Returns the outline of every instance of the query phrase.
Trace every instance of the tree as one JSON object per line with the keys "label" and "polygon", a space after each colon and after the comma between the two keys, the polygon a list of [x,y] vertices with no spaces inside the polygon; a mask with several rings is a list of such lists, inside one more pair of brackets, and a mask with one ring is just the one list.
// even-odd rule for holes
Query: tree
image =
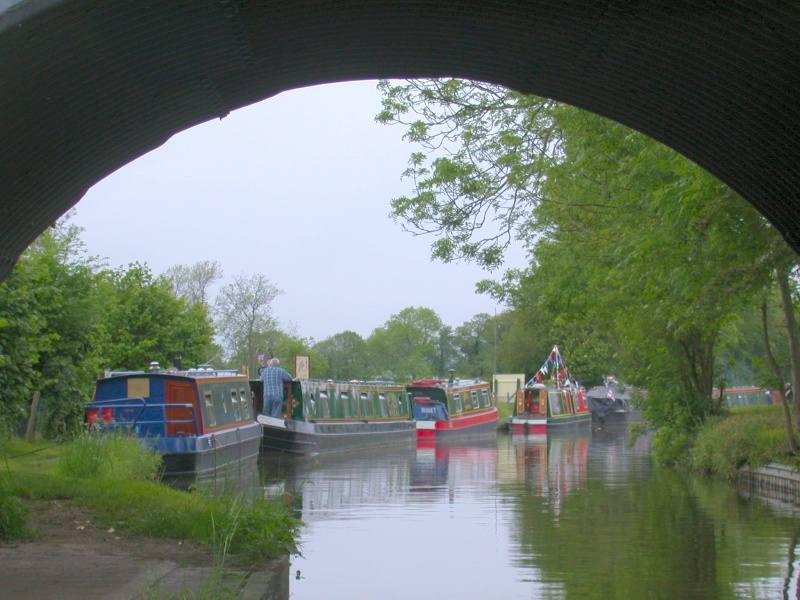
{"label": "tree", "polygon": [[407,128],[403,138],[422,147],[425,152],[413,152],[404,176],[413,180],[415,196],[392,199],[392,216],[403,223],[404,228],[417,234],[434,234],[438,237],[432,244],[432,256],[447,262],[461,259],[474,260],[490,269],[501,266],[505,248],[514,240],[516,227],[528,218],[531,206],[536,204],[544,177],[558,152],[558,140],[552,127],[551,112],[556,104],[550,100],[517,93],[495,85],[449,79],[410,81],[403,85],[395,85],[383,80],[378,86],[383,95],[383,109],[375,118],[379,123],[400,125]]}
{"label": "tree", "polygon": [[176,265],[168,269],[163,275],[172,283],[175,295],[186,300],[190,304],[200,304],[209,305],[208,293],[211,286],[223,278],[223,269],[218,261],[202,261],[190,266],[184,265]]}
{"label": "tree", "polygon": [[316,343],[313,347],[316,352],[326,360],[328,367],[323,371],[318,371],[320,378],[347,381],[355,379],[364,379],[369,375],[367,351],[367,345],[364,339],[354,331],[343,331]]}
{"label": "tree", "polygon": [[496,370],[497,330],[496,319],[488,314],[480,313],[456,328],[453,337],[459,356],[455,366],[456,371],[467,377],[479,377],[490,381]]}
{"label": "tree", "polygon": [[70,435],[80,428],[83,403],[90,398],[97,367],[97,357],[94,344],[101,313],[96,291],[96,281],[102,265],[94,257],[87,257],[80,236],[81,229],[68,223],[70,214],[46,231],[26,250],[9,278],[0,287],[0,420],[10,427],[21,417],[26,416],[33,392],[39,391],[46,421],[44,433],[50,437]]}
{"label": "tree", "polygon": [[125,269],[121,268],[107,274],[101,285],[105,308],[103,332],[99,345],[103,365],[108,369],[147,369],[151,361],[158,361],[162,366],[171,365],[175,355],[180,353],[185,364],[199,364],[205,362],[212,347],[213,329],[206,307],[202,304],[191,305],[185,300],[174,296],[171,282],[163,277],[155,277],[146,265],[135,263]]}
{"label": "tree", "polygon": [[238,365],[247,365],[251,373],[256,373],[259,366],[257,362],[256,352],[259,347],[265,347],[267,332],[276,328],[276,321],[272,315],[272,303],[276,297],[283,293],[278,287],[270,283],[268,279],[261,274],[249,276],[237,275],[231,284],[222,287],[216,299],[215,312],[218,329],[229,360]]}
{"label": "tree", "polygon": [[466,258],[494,268],[503,257],[495,230],[478,231],[485,223],[499,224],[509,240],[512,230],[531,251],[531,266],[526,272],[509,274],[502,285],[481,287],[509,300],[513,309],[541,340],[570,339],[570,355],[595,377],[607,368],[619,369],[633,383],[639,382],[653,390],[648,416],[653,424],[692,428],[719,408],[712,398],[719,340],[740,312],[776,280],[772,277],[776,265],[784,265],[786,246],[768,223],[731,190],[673,151],[623,126],[567,106],[531,98],[478,83],[427,80],[394,87],[383,81],[384,109],[377,120],[408,125],[406,138],[423,146],[430,156],[414,152],[407,175],[415,180],[415,196],[393,200],[394,216],[415,232],[438,234],[432,253],[443,260]]}
{"label": "tree", "polygon": [[436,376],[445,377],[446,373],[435,373],[440,347],[440,336],[443,325],[438,315],[430,308],[407,307],[391,317],[383,326],[375,329],[366,342],[372,362],[372,372],[376,375],[407,382],[415,378]]}

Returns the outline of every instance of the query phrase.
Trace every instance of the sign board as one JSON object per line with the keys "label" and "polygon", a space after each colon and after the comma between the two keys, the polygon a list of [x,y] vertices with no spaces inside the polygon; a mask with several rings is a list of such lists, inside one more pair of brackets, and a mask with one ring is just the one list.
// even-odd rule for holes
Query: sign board
{"label": "sign board", "polygon": [[306,380],[310,379],[310,355],[297,354],[294,356],[295,368],[295,377],[302,380]]}

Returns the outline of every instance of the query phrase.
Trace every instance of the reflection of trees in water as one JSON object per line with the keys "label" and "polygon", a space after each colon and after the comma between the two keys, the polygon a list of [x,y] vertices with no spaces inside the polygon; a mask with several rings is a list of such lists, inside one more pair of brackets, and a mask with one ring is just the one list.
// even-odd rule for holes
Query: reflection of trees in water
{"label": "reflection of trees in water", "polygon": [[[592,438],[587,477],[571,463],[578,454],[562,441],[538,446],[535,452],[522,454],[527,486],[508,486],[513,498],[515,520],[511,534],[517,548],[514,561],[541,574],[541,581],[554,583],[555,596],[582,598],[747,598],[798,597],[795,588],[786,593],[787,555],[791,567],[796,562],[785,548],[794,544],[786,533],[791,529],[757,503],[743,502],[735,488],[648,467],[646,462],[634,460],[612,437]],[[546,471],[546,481],[535,478]],[[555,466],[557,461],[566,461],[567,465]],[[796,572],[790,585],[796,587]]]}

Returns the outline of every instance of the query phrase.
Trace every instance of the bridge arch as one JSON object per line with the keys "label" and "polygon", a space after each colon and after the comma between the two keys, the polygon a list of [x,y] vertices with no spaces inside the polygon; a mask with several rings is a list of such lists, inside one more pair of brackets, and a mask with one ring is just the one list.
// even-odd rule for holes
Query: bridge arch
{"label": "bridge arch", "polygon": [[746,2],[627,0],[500,0],[149,0],[0,0],[0,281],[7,275],[21,252],[49,225],[78,201],[94,183],[183,130],[290,89],[317,84],[366,79],[451,76],[488,81],[578,106],[637,129],[682,153],[728,184],[765,215],[800,253],[800,4],[795,0],[750,0]]}

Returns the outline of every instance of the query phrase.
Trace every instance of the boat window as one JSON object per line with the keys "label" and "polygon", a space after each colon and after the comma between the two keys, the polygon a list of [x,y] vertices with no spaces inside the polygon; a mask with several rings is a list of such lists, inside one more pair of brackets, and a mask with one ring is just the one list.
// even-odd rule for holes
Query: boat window
{"label": "boat window", "polygon": [[250,396],[247,390],[241,387],[239,390],[240,397],[240,401],[242,416],[242,420],[251,420]]}
{"label": "boat window", "polygon": [[487,389],[483,389],[482,392],[482,402],[484,407],[488,407],[491,405],[491,401],[489,393]]}
{"label": "boat window", "polygon": [[557,392],[551,392],[547,395],[549,396],[551,415],[560,415],[565,413],[566,409],[564,400],[563,393],[555,391]]}
{"label": "boat window", "polygon": [[234,416],[236,421],[242,420],[239,397],[236,389],[231,389],[230,394],[233,411]]}
{"label": "boat window", "polygon": [[480,406],[479,404],[477,391],[473,390],[470,395],[471,397],[471,407],[472,409],[476,409]]}
{"label": "boat window", "polygon": [[204,404],[205,406],[204,415],[207,427],[216,427],[216,417],[213,402],[212,395],[210,390],[206,390],[204,393]]}
{"label": "boat window", "polygon": [[374,408],[373,404],[370,399],[368,393],[363,391],[359,393],[360,401],[360,416],[365,417],[372,417],[374,414]]}
{"label": "boat window", "polygon": [[452,397],[453,403],[453,408],[452,412],[459,413],[463,412],[463,407],[460,393],[454,393]]}
{"label": "boat window", "polygon": [[378,394],[379,409],[380,413],[379,413],[381,417],[388,417],[389,415],[387,399],[386,394],[382,392]]}

